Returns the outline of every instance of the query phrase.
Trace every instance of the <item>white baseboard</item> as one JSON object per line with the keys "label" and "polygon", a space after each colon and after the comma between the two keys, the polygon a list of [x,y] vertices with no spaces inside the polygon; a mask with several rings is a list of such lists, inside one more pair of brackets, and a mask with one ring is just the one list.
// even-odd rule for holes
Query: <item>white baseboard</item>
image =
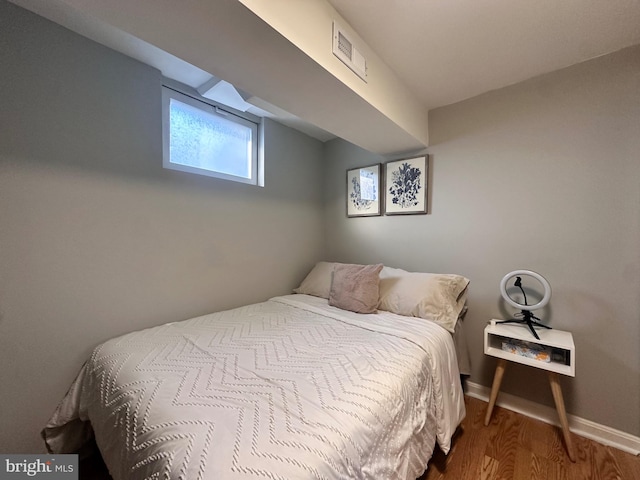
{"label": "white baseboard", "polygon": [[[635,455],[640,455],[640,438],[622,431],[572,415],[567,415],[570,429],[573,433]],[[539,404],[516,396],[501,392],[498,397],[496,404],[501,407],[505,408],[552,425],[559,425],[558,413],[554,408]],[[466,395],[488,402],[490,395],[490,388],[466,380]]]}

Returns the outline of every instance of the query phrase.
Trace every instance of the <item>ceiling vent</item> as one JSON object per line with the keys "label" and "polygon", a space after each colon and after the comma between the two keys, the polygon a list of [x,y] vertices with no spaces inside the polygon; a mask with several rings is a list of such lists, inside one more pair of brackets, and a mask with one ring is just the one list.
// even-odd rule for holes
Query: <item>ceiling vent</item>
{"label": "ceiling vent", "polygon": [[333,23],[333,54],[338,58],[363,80],[366,82],[367,73],[366,60],[364,56],[356,49],[348,35],[342,27],[335,21]]}

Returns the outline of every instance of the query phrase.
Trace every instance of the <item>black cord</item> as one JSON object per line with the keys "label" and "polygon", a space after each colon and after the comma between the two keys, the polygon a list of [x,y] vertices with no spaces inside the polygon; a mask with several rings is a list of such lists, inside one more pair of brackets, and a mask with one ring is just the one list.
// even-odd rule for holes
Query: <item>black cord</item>
{"label": "black cord", "polygon": [[514,285],[518,287],[519,287],[524,297],[524,305],[527,306],[528,306],[527,298],[526,295],[525,291],[522,286],[521,279],[521,277],[517,276]]}

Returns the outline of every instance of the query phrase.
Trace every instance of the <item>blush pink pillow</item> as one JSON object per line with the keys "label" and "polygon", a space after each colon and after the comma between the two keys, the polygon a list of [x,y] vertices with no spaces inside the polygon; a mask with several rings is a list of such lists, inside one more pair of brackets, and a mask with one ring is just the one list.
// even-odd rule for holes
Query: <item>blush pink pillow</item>
{"label": "blush pink pillow", "polygon": [[333,277],[329,298],[329,304],[336,307],[358,313],[376,313],[379,297],[379,284],[380,280],[379,275],[383,267],[383,264],[371,265],[336,264],[334,268]]}

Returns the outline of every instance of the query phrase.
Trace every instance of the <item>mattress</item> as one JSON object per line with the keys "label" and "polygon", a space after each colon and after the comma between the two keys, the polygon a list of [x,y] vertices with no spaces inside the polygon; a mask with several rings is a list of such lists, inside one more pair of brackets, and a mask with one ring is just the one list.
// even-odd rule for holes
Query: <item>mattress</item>
{"label": "mattress", "polygon": [[107,341],[95,349],[42,433],[51,453],[76,453],[93,436],[114,480],[158,478],[171,479],[414,479],[423,473],[437,443],[446,454],[453,434],[465,413],[452,334],[428,320],[381,312],[365,316],[331,307],[325,299],[304,295],[287,295],[261,303],[138,331]]}

